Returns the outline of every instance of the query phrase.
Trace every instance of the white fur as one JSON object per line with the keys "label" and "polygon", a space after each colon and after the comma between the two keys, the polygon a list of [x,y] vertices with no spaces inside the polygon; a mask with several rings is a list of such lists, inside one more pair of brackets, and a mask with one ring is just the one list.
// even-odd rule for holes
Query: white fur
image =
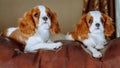
{"label": "white fur", "polygon": [[66,37],[65,35],[66,40],[74,40],[74,38],[72,37],[73,36],[67,33]]}
{"label": "white fur", "polygon": [[16,30],[18,28],[13,28],[15,27],[11,28],[8,28],[7,31],[7,36],[9,37],[12,33],[12,32]]}
{"label": "white fur", "polygon": [[[26,40],[26,43],[25,50],[23,51],[28,52],[35,52],[39,49],[47,49],[52,50],[56,48],[58,48],[63,45],[62,44],[61,42],[55,42],[57,43],[51,42],[50,43],[49,35],[50,37],[50,33],[49,29],[51,25],[51,21],[49,17],[47,15],[45,6],[40,5],[39,7],[38,5],[39,11],[40,9],[40,14],[38,28],[36,30],[34,35],[28,38],[30,39]],[[47,17],[48,19],[46,21],[42,19],[44,18],[42,17]]]}

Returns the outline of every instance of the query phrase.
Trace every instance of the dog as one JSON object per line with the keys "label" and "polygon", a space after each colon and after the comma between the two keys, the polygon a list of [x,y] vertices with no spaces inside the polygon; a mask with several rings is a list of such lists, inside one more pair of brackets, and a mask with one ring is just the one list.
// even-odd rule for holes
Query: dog
{"label": "dog", "polygon": [[83,15],[80,20],[78,24],[76,25],[75,29],[71,32],[67,33],[66,38],[68,40],[81,41],[87,48],[92,54],[93,57],[96,58],[101,58],[102,56],[102,55],[101,51],[98,51],[103,49],[106,47],[104,46],[107,42],[107,41],[105,37],[108,37],[112,35],[114,31],[114,27],[113,25],[112,18],[111,18],[107,15],[102,13],[99,11],[91,11],[89,12],[88,13]]}
{"label": "dog", "polygon": [[38,49],[44,49],[53,50],[62,46],[62,43],[60,42],[55,42],[51,41],[49,37],[50,37],[50,34],[53,34],[54,35],[59,33],[60,31],[60,27],[58,22],[57,19],[56,13],[49,8],[43,5],[39,5],[37,6],[32,8],[32,9],[25,13],[23,17],[18,20],[18,27],[13,27],[9,28],[4,31],[3,30],[2,36],[5,36],[15,40],[19,42],[24,45],[24,51],[25,53],[30,52],[35,53],[33,52],[37,52]]}

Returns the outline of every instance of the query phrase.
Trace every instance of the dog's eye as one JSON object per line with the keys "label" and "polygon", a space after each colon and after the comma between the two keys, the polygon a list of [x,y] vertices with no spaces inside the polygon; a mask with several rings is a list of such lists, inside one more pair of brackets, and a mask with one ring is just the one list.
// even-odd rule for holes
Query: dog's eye
{"label": "dog's eye", "polygon": [[49,17],[51,17],[51,14],[49,13],[46,15]]}
{"label": "dog's eye", "polygon": [[88,22],[91,24],[94,22],[91,20]]}
{"label": "dog's eye", "polygon": [[104,23],[105,21],[105,19],[103,18],[101,18],[101,22]]}
{"label": "dog's eye", "polygon": [[35,17],[39,17],[39,14],[37,13],[34,14]]}

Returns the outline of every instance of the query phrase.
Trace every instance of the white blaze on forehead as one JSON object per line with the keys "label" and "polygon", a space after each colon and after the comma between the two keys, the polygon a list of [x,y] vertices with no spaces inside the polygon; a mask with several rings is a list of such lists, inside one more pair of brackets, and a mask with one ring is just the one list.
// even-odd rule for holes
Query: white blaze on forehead
{"label": "white blaze on forehead", "polygon": [[91,11],[89,12],[91,16],[92,16],[94,20],[98,20],[99,22],[101,15],[100,11]]}
{"label": "white blaze on forehead", "polygon": [[45,6],[41,5],[39,6],[38,7],[40,11],[40,17],[46,16],[47,14],[46,15],[46,10]]}

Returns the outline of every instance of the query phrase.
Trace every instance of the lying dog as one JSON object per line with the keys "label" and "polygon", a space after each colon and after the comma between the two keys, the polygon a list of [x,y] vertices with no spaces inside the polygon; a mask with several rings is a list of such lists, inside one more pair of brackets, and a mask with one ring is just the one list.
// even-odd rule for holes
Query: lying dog
{"label": "lying dog", "polygon": [[56,43],[51,41],[50,38],[49,39],[51,33],[54,34],[56,34],[60,32],[60,28],[57,20],[55,12],[54,12],[47,7],[43,6],[44,5],[40,5],[35,7],[34,7],[29,11],[25,13],[23,17],[19,19],[18,23],[18,27],[13,28],[9,28],[4,31],[3,31],[2,35],[5,36],[6,36],[15,40],[23,44],[24,46],[24,52],[37,52],[38,49],[47,49],[52,50],[56,48],[58,48],[63,45],[62,44],[61,42],[56,42]]}
{"label": "lying dog", "polygon": [[103,49],[105,44],[107,43],[107,41],[105,37],[106,36],[110,36],[112,35],[114,31],[114,27],[112,21],[112,19],[108,16],[98,11],[91,11],[88,13],[83,15],[81,19],[80,20],[80,21],[76,26],[73,32],[69,32],[66,36],[66,39],[71,40],[76,40],[81,41],[86,47],[87,45],[87,49],[91,52],[92,52],[92,56],[96,58],[98,58],[102,57],[102,54],[99,50]]}

